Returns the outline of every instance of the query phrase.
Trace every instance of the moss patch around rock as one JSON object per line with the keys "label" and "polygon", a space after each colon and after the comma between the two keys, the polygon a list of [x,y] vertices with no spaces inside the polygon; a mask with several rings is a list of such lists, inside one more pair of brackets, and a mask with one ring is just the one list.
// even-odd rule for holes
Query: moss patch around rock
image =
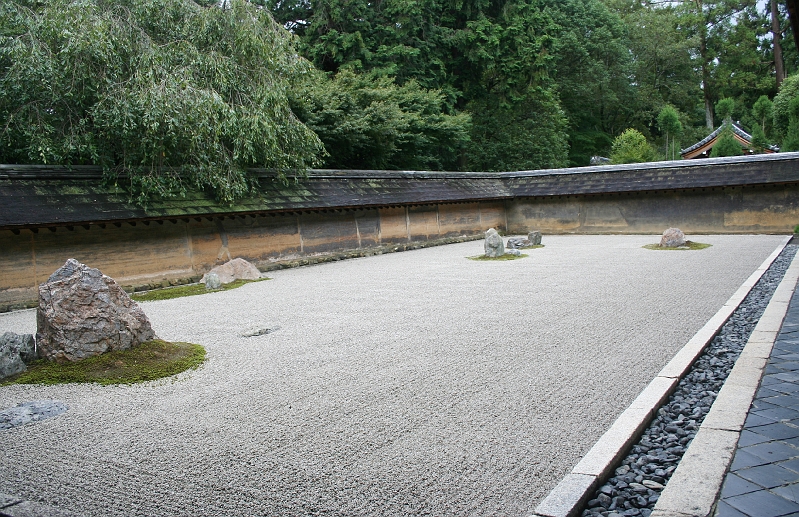
{"label": "moss patch around rock", "polygon": [[480,261],[507,261],[521,259],[529,256],[525,254],[517,255],[510,255],[506,254],[499,257],[488,257],[484,255],[473,256],[471,257],[465,257],[471,260]]}
{"label": "moss patch around rock", "polygon": [[670,248],[672,247],[662,247],[658,244],[651,244],[643,246],[643,248],[654,250],[699,250],[707,248],[713,246],[710,244],[701,243],[690,241],[686,241],[686,245],[678,247]]}
{"label": "moss patch around rock", "polygon": [[154,380],[174,375],[197,367],[205,361],[206,350],[199,345],[189,343],[152,340],[129,349],[105,353],[76,362],[61,364],[44,360],[39,360],[29,364],[27,371],[0,381],[0,385],[19,384],[97,383],[102,385],[121,384],[130,384]]}
{"label": "moss patch around rock", "polygon": [[135,293],[130,296],[134,301],[149,301],[164,300],[188,296],[192,296],[235,289],[249,283],[259,282],[261,281],[270,280],[270,278],[262,278],[257,280],[236,280],[228,284],[224,284],[218,289],[210,290],[205,288],[203,283],[172,287],[154,290],[141,293]]}

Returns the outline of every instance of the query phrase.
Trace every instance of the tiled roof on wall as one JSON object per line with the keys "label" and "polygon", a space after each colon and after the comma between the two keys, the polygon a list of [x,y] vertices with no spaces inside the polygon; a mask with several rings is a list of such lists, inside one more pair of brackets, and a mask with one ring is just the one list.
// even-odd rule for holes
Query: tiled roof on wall
{"label": "tiled roof on wall", "polygon": [[799,153],[776,154],[688,161],[678,161],[547,170],[496,173],[404,171],[360,171],[316,170],[282,183],[267,171],[253,170],[259,177],[260,188],[258,194],[229,205],[218,203],[204,192],[191,192],[184,198],[152,199],[145,208],[136,205],[122,188],[103,184],[101,171],[95,167],[72,167],[0,165],[0,229],[14,229],[172,219],[191,217],[229,216],[298,211],[364,208],[387,206],[466,202],[546,196],[582,195],[786,183],[799,183]]}

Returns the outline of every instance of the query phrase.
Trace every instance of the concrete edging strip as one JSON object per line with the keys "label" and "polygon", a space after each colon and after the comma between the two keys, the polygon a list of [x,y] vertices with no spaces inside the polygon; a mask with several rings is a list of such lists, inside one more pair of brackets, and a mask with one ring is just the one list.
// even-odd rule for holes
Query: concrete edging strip
{"label": "concrete edging strip", "polygon": [[[785,238],[769,257],[758,267],[721,308],[683,347],[617,419],[581,460],[539,504],[531,515],[539,517],[573,517],[624,454],[644,430],[658,409],[671,393],[677,384],[761,277],[783,250],[790,240],[790,236]],[[773,344],[787,308],[783,286],[790,275],[794,279],[787,297],[788,302],[799,274],[799,262],[794,260],[760,320],[764,322],[762,332],[760,321],[741,355],[747,354],[751,342],[758,343],[757,352],[762,356],[767,345],[769,354],[772,346],[765,341],[770,337]],[[777,319],[776,308],[769,313],[772,303],[779,303],[784,310],[775,331],[769,330]],[[664,495],[679,471],[679,466],[663,491]],[[717,399],[706,419],[708,420],[716,407]],[[685,461],[691,451],[690,446],[680,464]],[[696,442],[704,427],[704,422],[692,445]],[[731,448],[733,453],[737,440],[737,434]],[[675,514],[663,513],[659,517]],[[739,368],[736,362],[733,373]]]}
{"label": "concrete edging strip", "polygon": [[712,514],[726,474],[733,460],[739,438],[751,404],[757,392],[775,340],[779,333],[792,296],[799,279],[799,255],[796,255],[755,328],[695,437],[659,498],[651,517],[693,516],[702,517]]}

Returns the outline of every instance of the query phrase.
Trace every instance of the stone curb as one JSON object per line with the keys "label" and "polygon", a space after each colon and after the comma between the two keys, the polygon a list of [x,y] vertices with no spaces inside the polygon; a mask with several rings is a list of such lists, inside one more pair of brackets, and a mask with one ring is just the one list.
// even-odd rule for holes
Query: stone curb
{"label": "stone curb", "polygon": [[[762,263],[719,310],[683,347],[617,419],[581,460],[539,504],[531,514],[535,517],[574,517],[613,468],[643,432],[659,408],[672,392],[677,384],[739,305],[793,237],[785,238],[769,257]],[[773,311],[769,312],[771,302],[762,317],[763,329],[759,322],[748,341],[767,345],[769,354],[772,346],[765,341],[770,338],[772,344],[783,319]],[[789,302],[799,274],[799,263],[795,259],[772,299],[772,303],[778,300],[787,309],[785,289],[781,290],[789,277],[794,279],[786,298]],[[661,496],[661,500],[679,471],[678,467]],[[651,517],[661,517],[676,515],[671,513],[656,514]],[[758,354],[765,354],[765,346],[759,346]],[[690,452],[689,448],[679,465],[684,463]],[[778,319],[776,330],[768,330]],[[749,344],[741,355],[747,354]],[[694,479],[694,486],[702,485]],[[733,452],[738,437],[731,447]],[[676,497],[680,490],[674,490]],[[694,442],[700,437],[698,432]],[[758,373],[757,384],[760,378]]]}
{"label": "stone curb", "polygon": [[712,515],[726,474],[733,460],[740,435],[750,407],[759,387],[762,375],[799,279],[799,254],[792,262],[775,292],[696,435],[660,496],[651,517],[665,517],[688,516],[704,517]]}

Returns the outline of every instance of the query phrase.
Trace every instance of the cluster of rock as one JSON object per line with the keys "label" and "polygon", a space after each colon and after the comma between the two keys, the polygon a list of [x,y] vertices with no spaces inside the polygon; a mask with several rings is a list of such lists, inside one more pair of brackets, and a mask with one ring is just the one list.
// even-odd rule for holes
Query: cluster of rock
{"label": "cluster of rock", "polygon": [[582,517],[649,517],[662,491],[697,432],[771,298],[797,251],[797,246],[790,244],[774,262],[729,319],[679,384],[667,402],[658,410],[657,415],[611,477],[591,497],[582,512]]}
{"label": "cluster of rock", "polygon": [[507,254],[519,256],[521,254],[520,249],[541,244],[542,237],[539,231],[529,232],[527,239],[515,238],[508,239],[507,245],[507,249],[500,235],[494,228],[490,228],[485,234],[485,242],[484,246],[485,252],[485,256],[491,258],[496,258]]}
{"label": "cluster of rock", "polygon": [[686,245],[686,241],[684,233],[678,228],[669,228],[663,232],[659,246],[664,247],[672,248],[681,247]]}
{"label": "cluster of rock", "polygon": [[514,249],[521,249],[533,246],[540,245],[542,240],[542,235],[540,231],[534,231],[529,233],[527,239],[517,238],[509,238],[507,242],[507,248]]}
{"label": "cluster of rock", "polygon": [[[37,312],[37,337],[6,332],[0,339],[0,379],[26,371],[26,364],[40,358],[58,362],[73,362],[111,351],[127,349],[157,337],[148,319],[143,311],[113,279],[74,259],[70,259],[39,286],[39,302]],[[207,288],[214,289],[238,279],[254,280],[260,278],[260,271],[252,264],[242,259],[234,259],[211,270],[203,279]]]}
{"label": "cluster of rock", "polygon": [[217,266],[212,269],[202,277],[201,282],[205,284],[207,290],[219,289],[222,285],[230,283],[236,280],[256,280],[260,278],[260,272],[252,263],[240,258],[235,258],[222,265]]}

